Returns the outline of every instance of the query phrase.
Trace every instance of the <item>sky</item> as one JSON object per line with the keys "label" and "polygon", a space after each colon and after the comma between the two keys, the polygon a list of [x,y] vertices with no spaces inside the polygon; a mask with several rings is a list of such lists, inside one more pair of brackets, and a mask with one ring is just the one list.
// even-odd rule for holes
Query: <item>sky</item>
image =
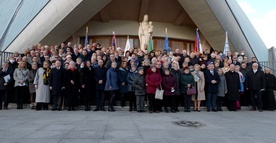
{"label": "sky", "polygon": [[276,47],[276,0],[237,0],[240,6],[246,14],[260,36],[267,47],[267,48]]}

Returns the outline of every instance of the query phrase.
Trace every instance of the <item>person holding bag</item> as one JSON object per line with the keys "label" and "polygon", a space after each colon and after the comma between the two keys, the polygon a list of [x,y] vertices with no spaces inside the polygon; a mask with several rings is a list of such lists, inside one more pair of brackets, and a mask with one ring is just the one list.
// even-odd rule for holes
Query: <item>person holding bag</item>
{"label": "person holding bag", "polygon": [[170,74],[170,70],[168,69],[166,69],[164,73],[163,79],[162,81],[162,85],[164,89],[164,98],[165,108],[165,112],[167,113],[169,112],[168,108],[169,104],[171,108],[171,112],[174,113],[175,113],[175,96],[176,82],[177,80],[171,75]]}
{"label": "person holding bag", "polygon": [[191,98],[192,94],[188,94],[188,89],[192,89],[193,88],[195,83],[194,78],[194,77],[190,72],[189,68],[187,67],[185,67],[181,72],[180,87],[180,91],[182,96],[184,96],[184,112],[190,112],[191,100]]}
{"label": "person holding bag", "polygon": [[151,65],[150,69],[147,70],[146,78],[147,94],[148,94],[150,103],[149,104],[149,113],[153,113],[153,111],[157,113],[159,113],[158,106],[159,108],[158,102],[159,104],[159,100],[155,98],[156,89],[160,87],[161,86],[162,78],[162,77],[159,70],[157,70],[155,66]]}
{"label": "person holding bag", "polygon": [[192,74],[194,77],[195,82],[196,94],[192,95],[192,99],[194,102],[194,111],[196,111],[200,112],[200,109],[201,101],[204,101],[205,99],[205,81],[204,74],[201,70],[200,72],[200,65],[196,64],[194,66],[195,71],[193,72],[192,73]]}
{"label": "person holding bag", "polygon": [[29,92],[28,85],[28,74],[29,70],[26,67],[26,62],[21,61],[18,66],[18,68],[16,68],[13,74],[13,77],[15,81],[15,94],[17,97],[17,109],[23,109],[23,102],[24,98],[28,96]]}

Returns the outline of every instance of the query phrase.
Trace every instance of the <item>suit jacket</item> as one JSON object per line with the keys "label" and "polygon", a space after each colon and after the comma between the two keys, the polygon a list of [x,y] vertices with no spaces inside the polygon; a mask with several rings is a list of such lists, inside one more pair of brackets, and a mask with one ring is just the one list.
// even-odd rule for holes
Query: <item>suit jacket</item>
{"label": "suit jacket", "polygon": [[[205,84],[205,89],[207,93],[217,93],[218,91],[218,85],[220,81],[220,78],[217,72],[215,71],[214,70],[214,75],[211,74],[210,70],[207,70],[204,72],[205,80],[206,83]],[[210,82],[213,80],[214,80],[218,82],[214,84]]]}
{"label": "suit jacket", "polygon": [[[0,68],[0,90],[12,90],[14,82],[13,75],[13,70],[10,66],[5,73],[4,71],[3,73],[2,69],[4,68]],[[4,77],[6,76],[8,75],[10,76],[10,80],[6,83],[9,85],[4,86],[6,85],[3,85],[7,82],[5,82]]]}
{"label": "suit jacket", "polygon": [[251,71],[249,71],[246,75],[245,87],[249,89],[250,90],[257,90],[266,89],[266,85],[264,72],[260,70],[258,70],[255,74],[252,69]]}
{"label": "suit jacket", "polygon": [[49,79],[50,83],[49,84],[52,88],[52,95],[60,96],[61,94],[62,87],[66,86],[65,85],[63,78],[64,77],[65,69],[61,68],[58,70],[57,68],[53,68],[51,71],[50,77]]}

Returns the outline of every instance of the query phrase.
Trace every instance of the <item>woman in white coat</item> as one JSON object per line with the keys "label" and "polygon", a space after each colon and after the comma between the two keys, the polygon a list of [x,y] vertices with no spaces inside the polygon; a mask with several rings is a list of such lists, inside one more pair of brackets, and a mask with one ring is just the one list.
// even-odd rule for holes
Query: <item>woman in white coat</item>
{"label": "woman in white coat", "polygon": [[200,112],[200,109],[201,101],[205,100],[205,89],[204,91],[205,85],[205,80],[204,75],[202,71],[200,71],[200,65],[196,64],[194,66],[195,71],[193,72],[192,73],[192,74],[194,77],[196,84],[197,94],[192,96],[192,100],[194,101],[194,111],[196,111]]}
{"label": "woman in white coat", "polygon": [[48,105],[50,101],[50,93],[49,84],[49,80],[51,69],[49,68],[49,64],[46,60],[44,63],[43,61],[43,67],[38,69],[36,73],[35,80],[34,78],[34,83],[36,90],[36,97],[35,102],[37,103],[36,110],[42,110],[40,109],[47,110],[48,110]]}

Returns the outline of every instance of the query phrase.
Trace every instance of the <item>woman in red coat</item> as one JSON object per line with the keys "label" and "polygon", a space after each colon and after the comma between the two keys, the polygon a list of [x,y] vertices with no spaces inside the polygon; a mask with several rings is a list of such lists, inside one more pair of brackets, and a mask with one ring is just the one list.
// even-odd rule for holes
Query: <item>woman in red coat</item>
{"label": "woman in red coat", "polygon": [[175,113],[175,103],[174,105],[175,101],[175,94],[174,94],[176,86],[176,81],[175,76],[174,78],[171,74],[170,76],[170,71],[171,70],[167,69],[166,68],[165,73],[162,79],[162,86],[164,90],[164,98],[165,108],[165,112],[167,113],[169,112],[167,107],[170,105],[171,109],[171,112]]}
{"label": "woman in red coat", "polygon": [[147,70],[146,79],[146,84],[147,88],[146,90],[148,91],[146,91],[149,97],[150,102],[149,105],[150,103],[149,109],[149,113],[152,113],[154,110],[154,112],[159,113],[158,109],[159,105],[158,103],[160,102],[159,100],[155,99],[155,95],[156,89],[160,87],[161,86],[162,78],[159,70],[157,70],[155,66],[151,66],[151,68]]}

